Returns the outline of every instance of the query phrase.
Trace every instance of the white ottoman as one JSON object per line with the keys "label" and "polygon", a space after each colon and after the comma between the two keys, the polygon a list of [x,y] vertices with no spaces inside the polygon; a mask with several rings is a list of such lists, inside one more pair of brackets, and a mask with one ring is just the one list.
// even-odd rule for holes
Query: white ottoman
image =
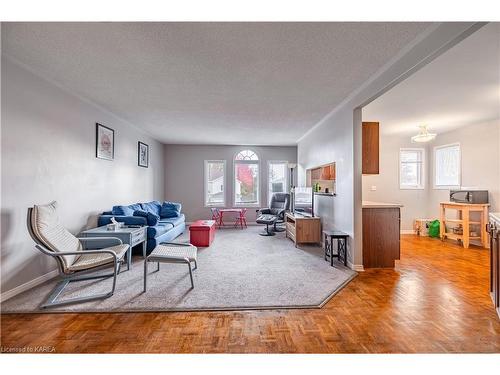
{"label": "white ottoman", "polygon": [[[191,283],[191,288],[194,288],[194,284],[193,280],[192,271],[197,269],[197,247],[190,244],[176,243],[162,243],[158,245],[144,261],[144,292],[146,292],[147,286],[147,278],[148,262],[157,262],[157,268],[156,272],[160,270],[160,263],[182,263],[188,265]],[[194,262],[195,267],[191,270],[191,262]]]}

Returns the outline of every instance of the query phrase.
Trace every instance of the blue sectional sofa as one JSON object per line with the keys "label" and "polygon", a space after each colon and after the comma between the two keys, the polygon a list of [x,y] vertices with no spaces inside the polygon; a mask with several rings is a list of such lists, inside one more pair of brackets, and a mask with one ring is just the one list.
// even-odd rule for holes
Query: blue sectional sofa
{"label": "blue sectional sofa", "polygon": [[147,249],[148,255],[160,242],[167,242],[171,241],[182,234],[185,230],[185,215],[181,213],[181,204],[177,203],[153,201],[145,203],[138,203],[126,206],[114,206],[111,211],[103,212],[98,219],[98,226],[108,225],[113,217],[119,222],[123,222],[127,225],[142,225],[147,226]]}

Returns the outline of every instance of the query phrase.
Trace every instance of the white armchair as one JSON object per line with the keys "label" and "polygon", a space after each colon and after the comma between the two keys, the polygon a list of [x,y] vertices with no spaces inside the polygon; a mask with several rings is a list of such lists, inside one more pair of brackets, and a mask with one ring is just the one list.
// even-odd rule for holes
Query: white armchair
{"label": "white armchair", "polygon": [[[60,224],[57,212],[57,203],[53,202],[46,205],[37,205],[28,209],[27,224],[30,235],[36,243],[35,247],[44,254],[52,257],[56,260],[59,270],[59,276],[62,280],[56,285],[45,302],[40,307],[45,308],[84,302],[111,297],[114,293],[117,276],[119,272],[129,245],[123,244],[121,240],[115,237],[95,238],[90,237],[78,238],[73,235]],[[101,294],[62,300],[58,300],[59,296],[70,282],[113,277],[111,292]],[[104,240],[114,241],[115,245],[103,249],[91,250],[84,250],[81,241]],[[113,267],[113,272],[100,275],[90,275],[80,276],[111,266]]]}

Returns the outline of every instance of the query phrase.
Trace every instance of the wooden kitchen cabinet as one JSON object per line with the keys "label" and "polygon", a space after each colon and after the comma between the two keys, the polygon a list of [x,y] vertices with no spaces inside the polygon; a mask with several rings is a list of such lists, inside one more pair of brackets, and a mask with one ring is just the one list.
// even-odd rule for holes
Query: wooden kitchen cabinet
{"label": "wooden kitchen cabinet", "polygon": [[362,122],[362,174],[379,174],[379,122]]}
{"label": "wooden kitchen cabinet", "polygon": [[489,229],[490,245],[490,293],[496,312],[500,318],[500,214],[491,214],[490,217]]}
{"label": "wooden kitchen cabinet", "polygon": [[400,259],[400,206],[391,206],[384,204],[364,203],[362,211],[363,237],[363,264],[364,268],[394,268],[396,260]]}

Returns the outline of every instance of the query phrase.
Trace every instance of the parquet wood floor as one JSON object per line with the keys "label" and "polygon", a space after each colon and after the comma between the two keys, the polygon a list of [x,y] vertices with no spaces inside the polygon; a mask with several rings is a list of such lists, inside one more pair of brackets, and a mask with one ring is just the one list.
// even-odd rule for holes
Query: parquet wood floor
{"label": "parquet wood floor", "polygon": [[311,353],[460,352],[500,352],[500,322],[494,310],[488,293],[489,283],[489,250],[473,247],[465,249],[453,243],[407,235],[402,238],[402,257],[395,270],[370,270],[363,272],[321,309],[301,310],[172,313],[46,314],[2,315],[1,347],[53,346],[57,352],[129,353],[137,352],[162,353]]}

